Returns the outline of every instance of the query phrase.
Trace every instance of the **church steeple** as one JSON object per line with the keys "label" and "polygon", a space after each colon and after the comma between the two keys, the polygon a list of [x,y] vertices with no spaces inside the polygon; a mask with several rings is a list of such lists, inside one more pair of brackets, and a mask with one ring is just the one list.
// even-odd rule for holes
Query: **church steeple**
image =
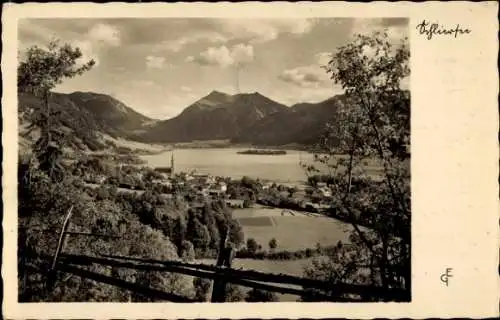
{"label": "church steeple", "polygon": [[172,150],[171,159],[171,163],[170,174],[172,178],[174,175],[174,154]]}

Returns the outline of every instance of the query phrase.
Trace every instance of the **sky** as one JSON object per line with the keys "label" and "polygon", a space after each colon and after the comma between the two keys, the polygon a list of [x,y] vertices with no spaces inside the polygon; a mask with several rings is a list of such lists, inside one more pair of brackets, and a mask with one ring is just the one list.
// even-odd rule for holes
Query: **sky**
{"label": "sky", "polygon": [[157,119],[167,119],[178,115],[182,110],[212,91],[216,90],[230,94],[258,92],[278,102],[289,105],[301,102],[319,102],[343,91],[331,81],[322,67],[328,60],[328,55],[347,42],[357,33],[368,34],[376,30],[385,30],[395,44],[408,35],[408,20],[403,18],[384,18],[354,19],[350,18],[268,19],[161,18],[87,19],[19,19],[18,42],[20,52],[32,45],[44,46],[52,39],[56,38],[80,48],[83,54],[81,62],[93,59],[97,62],[93,69],[80,76],[66,80],[55,89],[60,92],[89,91],[111,95],[144,115]]}

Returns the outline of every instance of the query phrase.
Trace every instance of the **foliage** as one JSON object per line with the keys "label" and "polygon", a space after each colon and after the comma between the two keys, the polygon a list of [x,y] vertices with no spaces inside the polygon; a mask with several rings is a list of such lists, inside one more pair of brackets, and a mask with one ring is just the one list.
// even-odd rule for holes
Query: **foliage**
{"label": "foliage", "polygon": [[24,60],[18,65],[18,76],[17,83],[19,88],[28,91],[39,91],[37,90],[48,91],[54,89],[56,85],[61,83],[64,78],[71,78],[77,75],[80,75],[94,67],[95,61],[91,60],[84,64],[79,66],[77,60],[83,56],[79,48],[74,48],[68,44],[60,45],[60,41],[53,39],[46,48],[41,48],[35,45],[31,47],[26,51]]}
{"label": "foliage", "polygon": [[93,60],[77,67],[78,60],[83,55],[78,48],[73,48],[68,44],[60,45],[58,41],[51,41],[45,49],[37,46],[32,46],[26,51],[24,60],[18,66],[18,77],[17,82],[19,91],[31,92],[42,99],[44,105],[43,109],[35,109],[29,113],[30,119],[29,133],[36,128],[40,130],[40,136],[32,148],[38,163],[39,168],[44,172],[54,181],[59,181],[63,180],[64,169],[62,163],[63,148],[66,143],[65,135],[60,117],[60,112],[51,110],[50,96],[52,90],[66,78],[72,78],[89,70],[94,66]]}
{"label": "foliage", "polygon": [[[135,296],[115,287],[76,277],[71,277],[66,280],[59,278],[53,291],[46,291],[44,285],[50,261],[43,257],[53,255],[57,241],[58,231],[69,208],[73,206],[73,213],[69,229],[75,231],[114,235],[119,238],[70,237],[65,246],[65,252],[95,256],[103,254],[128,255],[137,257],[170,260],[178,260],[177,249],[162,232],[141,223],[136,215],[113,199],[97,199],[86,193],[86,190],[69,178],[58,184],[53,184],[45,175],[35,171],[31,178],[31,183],[27,184],[20,180],[19,193],[19,228],[20,232],[19,259],[20,301],[147,301],[146,297]],[[145,272],[109,269],[91,265],[90,271],[127,280],[163,290],[166,288],[172,292],[186,296],[194,296],[194,289],[188,278],[179,275],[155,272]]]}
{"label": "foliage", "polygon": [[227,193],[231,199],[242,199],[244,202],[243,206],[247,208],[252,206],[256,201],[257,196],[261,190],[261,185],[257,181],[245,176],[240,181],[236,180],[232,180],[228,182],[227,189]]}
{"label": "foliage", "polygon": [[[18,83],[20,91],[28,91],[43,99],[43,107],[28,112],[32,125],[30,129],[36,128],[40,129],[40,139],[35,142],[33,149],[35,157],[20,159],[18,171],[19,223],[18,267],[19,273],[19,301],[152,301],[151,297],[133,295],[118,288],[78,277],[63,277],[57,274],[54,288],[50,288],[45,285],[49,277],[50,259],[56,249],[58,234],[68,210],[72,207],[73,213],[68,230],[114,236],[103,238],[70,236],[65,245],[64,252],[93,256],[112,254],[168,260],[178,260],[180,250],[184,259],[193,259],[193,247],[179,235],[176,244],[171,242],[168,235],[177,235],[186,231],[180,215],[171,221],[165,208],[174,208],[179,213],[176,203],[168,203],[156,194],[145,192],[140,198],[133,195],[129,197],[118,194],[116,186],[102,187],[97,190],[89,190],[80,178],[88,174],[107,174],[111,169],[98,159],[94,158],[79,159],[76,163],[65,165],[71,170],[66,170],[61,161],[64,142],[63,121],[57,118],[58,113],[51,110],[51,90],[65,78],[71,78],[88,70],[94,65],[93,61],[77,66],[81,53],[78,48],[51,42],[46,50],[35,46],[27,50],[25,60],[18,66]],[[168,291],[191,298],[195,294],[193,284],[189,277],[177,274],[111,269],[95,265],[85,267],[90,271]]]}
{"label": "foliage", "polygon": [[182,242],[180,251],[181,253],[181,258],[185,261],[191,261],[195,259],[195,254],[194,245],[189,241],[185,240],[183,241]]}
{"label": "foliage", "polygon": [[[318,166],[305,166],[310,174],[328,174],[327,181],[331,183],[334,195],[332,215],[342,217],[353,225],[355,231],[350,238],[351,245],[341,245],[325,258],[315,259],[312,266],[306,270],[307,276],[332,282],[366,283],[387,288],[405,289],[409,295],[401,298],[407,300],[411,291],[410,254],[410,207],[409,168],[410,114],[408,93],[400,88],[401,80],[409,75],[409,51],[405,41],[395,47],[389,42],[385,33],[376,32],[371,36],[357,35],[353,41],[339,48],[326,68],[332,79],[344,89],[347,102],[339,107],[337,119],[328,125],[313,157]],[[374,159],[383,166],[383,171],[376,180],[365,172],[363,165],[369,159]],[[360,229],[360,224],[369,227]]]}
{"label": "foliage", "polygon": [[307,182],[308,180],[308,185],[312,186],[316,186],[318,183],[323,182],[328,184],[332,184],[334,181],[332,176],[328,174],[316,174],[308,176]]}
{"label": "foliage", "polygon": [[276,239],[274,238],[272,238],[269,242],[269,248],[272,250],[276,249],[278,245],[278,243]]}
{"label": "foliage", "polygon": [[245,297],[244,292],[240,286],[232,284],[228,284],[226,285],[225,296],[225,301],[228,302],[237,302],[244,301]]}
{"label": "foliage", "polygon": [[257,252],[250,252],[245,247],[236,252],[236,257],[242,259],[272,260],[279,260],[283,261],[290,260],[301,260],[313,257],[329,255],[332,251],[335,246],[319,246],[317,249],[309,248],[294,251],[284,250],[277,251],[273,250],[267,251],[261,250]]}
{"label": "foliage", "polygon": [[247,302],[276,302],[278,301],[278,297],[276,293],[267,291],[266,290],[258,289],[254,288],[248,292],[246,297],[245,300]]}
{"label": "foliage", "polygon": [[247,249],[250,254],[255,254],[258,250],[258,245],[254,238],[249,238],[248,240],[247,238],[246,247]]}
{"label": "foliage", "polygon": [[206,302],[209,297],[208,296],[211,286],[211,280],[204,278],[194,277],[193,282],[195,289],[195,300],[201,302]]}

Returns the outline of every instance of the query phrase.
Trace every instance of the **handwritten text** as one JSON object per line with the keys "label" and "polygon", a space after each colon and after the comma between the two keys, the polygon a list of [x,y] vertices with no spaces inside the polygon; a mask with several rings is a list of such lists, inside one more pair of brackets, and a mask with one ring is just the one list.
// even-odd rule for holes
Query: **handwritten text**
{"label": "handwritten text", "polygon": [[439,35],[452,36],[456,38],[460,35],[469,34],[471,33],[471,29],[463,28],[458,24],[453,28],[445,27],[438,24],[440,23],[431,23],[428,21],[424,20],[418,24],[416,28],[420,35],[425,35],[428,40],[432,39],[434,35]]}

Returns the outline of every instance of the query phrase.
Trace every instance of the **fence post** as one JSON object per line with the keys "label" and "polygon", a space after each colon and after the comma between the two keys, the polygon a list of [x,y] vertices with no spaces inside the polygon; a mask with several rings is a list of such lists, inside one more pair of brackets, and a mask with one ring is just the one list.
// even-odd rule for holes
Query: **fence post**
{"label": "fence post", "polygon": [[[220,242],[219,252],[216,266],[221,267],[231,268],[232,261],[233,255],[232,251],[232,247],[227,245],[229,233],[228,229],[225,232],[224,240]],[[226,287],[227,283],[225,280],[225,275],[214,280],[213,285],[212,291],[211,302],[225,302]]]}
{"label": "fence post", "polygon": [[69,221],[71,217],[73,210],[73,206],[71,206],[65,219],[63,223],[60,234],[58,243],[49,273],[47,281],[47,289],[51,291],[55,282],[56,272],[56,270],[55,270],[58,258],[64,246],[67,234],[67,229],[69,225]]}

